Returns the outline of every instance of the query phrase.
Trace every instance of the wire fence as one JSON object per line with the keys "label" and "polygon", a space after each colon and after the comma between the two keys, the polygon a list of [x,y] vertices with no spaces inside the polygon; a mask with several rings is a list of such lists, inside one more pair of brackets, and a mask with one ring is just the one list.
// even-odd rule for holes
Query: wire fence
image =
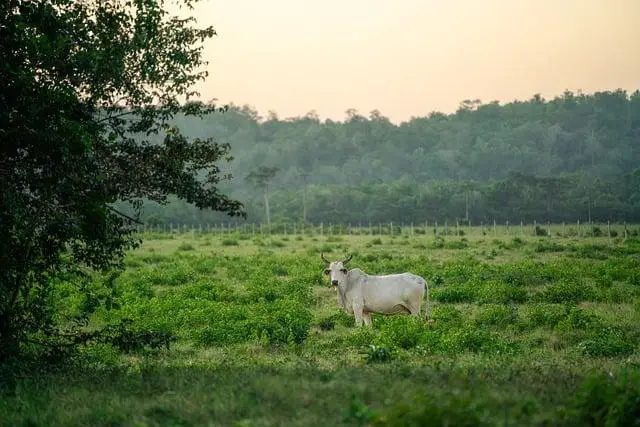
{"label": "wire fence", "polygon": [[447,222],[427,221],[419,224],[403,222],[342,224],[324,223],[315,224],[287,223],[268,224],[262,223],[238,223],[230,222],[199,224],[141,224],[137,226],[137,232],[176,233],[204,233],[266,235],[296,235],[300,234],[319,235],[401,235],[415,236],[422,235],[447,236],[502,236],[595,237],[606,237],[610,238],[636,236],[640,233],[638,226],[633,224],[604,222],[583,222],[579,221],[569,223],[540,223],[535,220],[531,223],[507,221],[499,224],[495,221],[477,224],[466,221]]}

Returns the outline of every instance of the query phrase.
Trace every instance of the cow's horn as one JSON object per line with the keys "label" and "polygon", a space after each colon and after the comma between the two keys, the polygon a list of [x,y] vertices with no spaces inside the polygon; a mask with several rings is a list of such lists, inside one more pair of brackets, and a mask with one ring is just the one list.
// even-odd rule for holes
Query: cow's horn
{"label": "cow's horn", "polygon": [[321,258],[326,264],[330,264],[330,260],[329,262],[324,256],[322,252],[321,253]]}
{"label": "cow's horn", "polygon": [[343,264],[346,264],[352,259],[353,255],[354,254],[350,254],[347,259],[346,258],[343,262]]}

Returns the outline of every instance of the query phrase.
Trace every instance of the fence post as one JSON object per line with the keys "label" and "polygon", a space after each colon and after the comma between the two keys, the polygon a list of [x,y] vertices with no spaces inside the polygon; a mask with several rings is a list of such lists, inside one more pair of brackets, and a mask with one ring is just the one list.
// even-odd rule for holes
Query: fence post
{"label": "fence post", "polygon": [[607,224],[607,231],[608,235],[609,243],[611,243],[611,235],[610,222],[608,219]]}
{"label": "fence post", "polygon": [[628,235],[627,230],[627,224],[625,220],[624,223],[624,240],[626,240]]}
{"label": "fence post", "polygon": [[580,225],[580,221],[578,218],[577,223],[577,229],[578,237],[581,237],[581,230]]}
{"label": "fence post", "polygon": [[563,237],[566,237],[565,228],[565,223],[563,220],[562,225],[562,233]]}
{"label": "fence post", "polygon": [[434,233],[437,237],[437,230],[438,224],[436,219],[434,229]]}
{"label": "fence post", "polygon": [[447,220],[445,220],[444,225],[444,233],[446,237],[448,234],[448,224]]}
{"label": "fence post", "polygon": [[551,237],[551,233],[550,222],[549,220],[547,226],[547,233],[549,237]]}
{"label": "fence post", "polygon": [[498,236],[497,235],[496,222],[495,218],[493,221],[493,225],[494,237]]}
{"label": "fence post", "polygon": [[524,234],[524,231],[523,222],[521,219],[520,226],[520,234]]}
{"label": "fence post", "polygon": [[460,235],[459,230],[459,220],[456,220],[456,236],[459,236]]}
{"label": "fence post", "polygon": [[506,234],[508,237],[509,233],[509,222],[510,221],[506,220]]}

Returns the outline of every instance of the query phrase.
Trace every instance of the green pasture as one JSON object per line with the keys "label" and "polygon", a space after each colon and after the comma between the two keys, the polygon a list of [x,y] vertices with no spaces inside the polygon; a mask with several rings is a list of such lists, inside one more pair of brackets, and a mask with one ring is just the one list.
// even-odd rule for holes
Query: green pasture
{"label": "green pasture", "polygon": [[[94,308],[87,330],[131,320],[112,341],[92,342],[75,354],[68,368],[20,376],[15,392],[0,399],[0,425],[131,426],[161,425],[264,426],[378,426],[637,425],[640,414],[640,243],[632,226],[626,239],[621,232],[573,233],[554,225],[550,236],[518,233],[518,227],[500,230],[473,228],[457,235],[413,231],[400,234],[273,234],[188,232],[184,233],[144,233],[142,246],[128,255],[124,272],[115,280],[114,297]],[[404,316],[374,316],[374,328],[354,328],[354,319],[341,312],[323,271],[320,253],[333,260],[354,253],[351,265],[372,274],[409,271],[423,276],[431,287],[427,321]],[[57,320],[69,323],[90,302],[69,283],[59,282],[55,294]],[[153,346],[153,338],[164,345]]]}

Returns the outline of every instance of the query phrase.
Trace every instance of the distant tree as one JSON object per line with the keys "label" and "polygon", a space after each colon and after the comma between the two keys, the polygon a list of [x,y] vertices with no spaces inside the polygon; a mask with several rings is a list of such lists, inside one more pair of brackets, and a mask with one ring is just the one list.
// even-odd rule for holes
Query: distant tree
{"label": "distant tree", "polygon": [[[171,122],[177,116],[202,117],[218,110],[215,105],[184,101],[197,95],[192,86],[207,77],[202,56],[202,43],[215,35],[213,28],[195,28],[193,20],[168,15],[162,0],[129,1],[121,0],[5,0],[0,6],[0,208],[0,362],[19,356],[26,340],[36,335],[41,346],[50,338],[76,341],[67,334],[61,335],[53,316],[52,300],[58,278],[63,273],[81,287],[84,275],[92,269],[106,271],[122,265],[124,251],[139,244],[133,233],[142,199],[164,203],[170,193],[200,208],[208,208],[234,215],[244,215],[243,205],[221,194],[216,184],[229,177],[221,174],[216,162],[230,159],[230,146],[207,139],[188,140]],[[117,200],[133,203],[136,216],[124,214],[113,206]],[[113,287],[106,283],[102,301],[111,301]],[[183,1],[188,7],[196,1]]]}
{"label": "distant tree", "polygon": [[269,184],[275,176],[279,169],[275,167],[261,166],[251,172],[245,177],[246,181],[250,182],[257,188],[261,189],[263,193],[267,223],[269,228],[271,225],[269,199]]}

